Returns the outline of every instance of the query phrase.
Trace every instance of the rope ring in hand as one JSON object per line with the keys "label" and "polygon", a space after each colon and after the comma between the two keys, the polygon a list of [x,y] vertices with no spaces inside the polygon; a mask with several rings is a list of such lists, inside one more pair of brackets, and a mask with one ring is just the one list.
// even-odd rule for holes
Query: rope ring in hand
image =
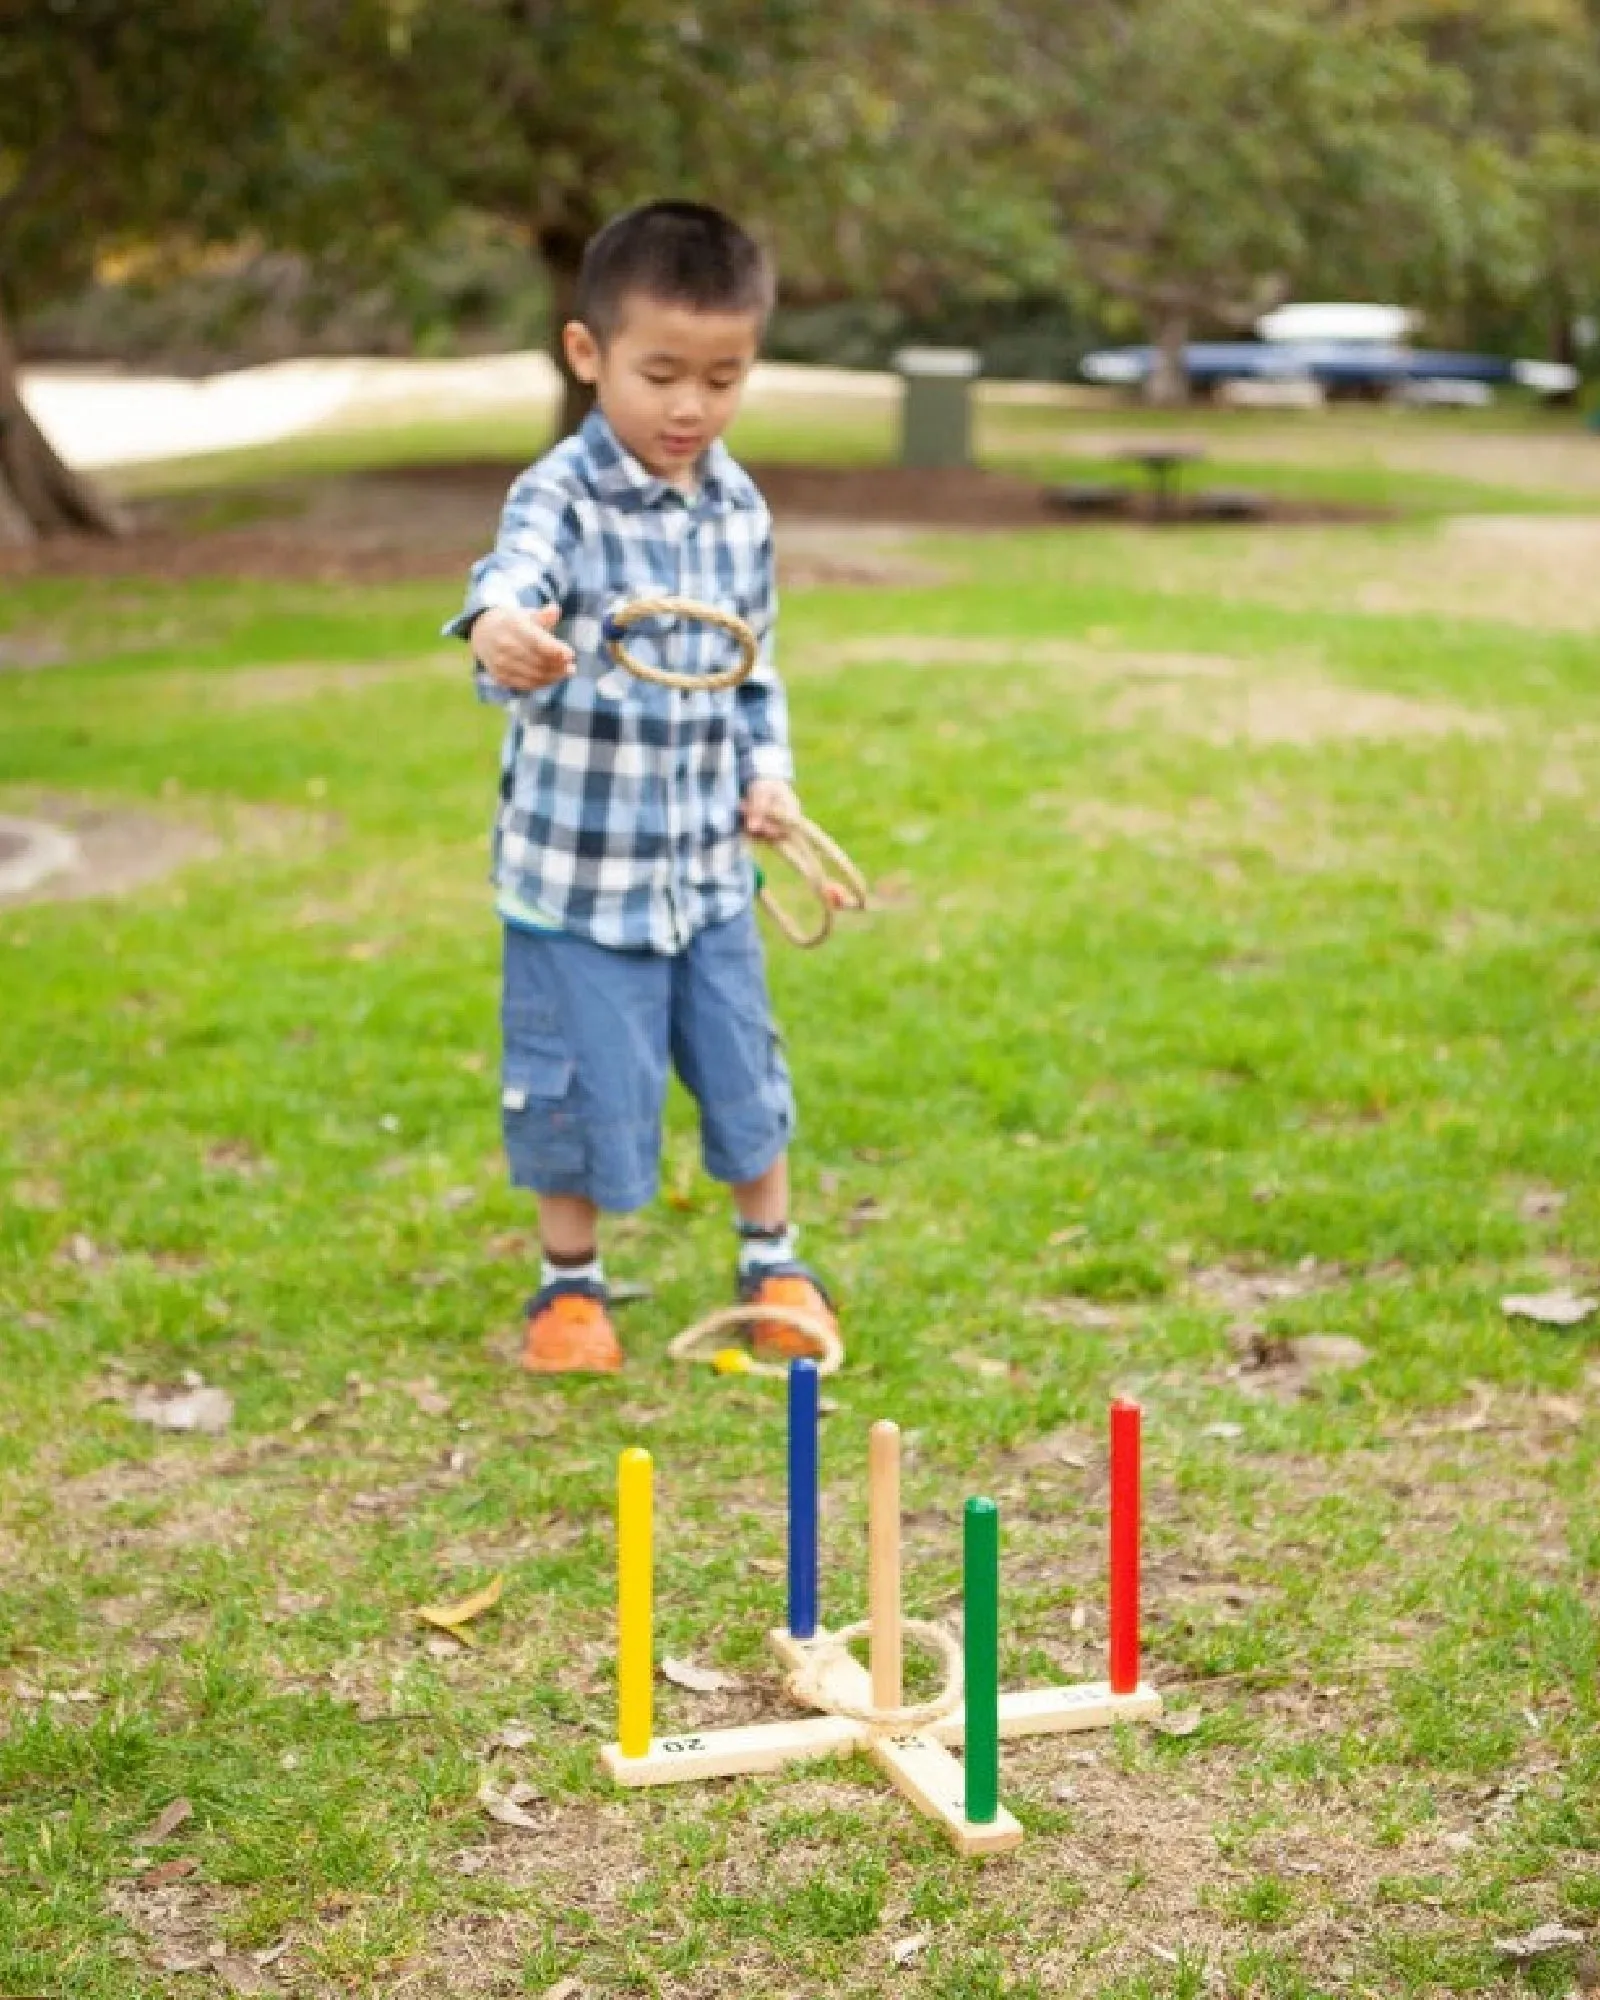
{"label": "rope ring in hand", "polygon": [[867,884],[859,868],[837,842],[811,820],[802,817],[789,824],[780,835],[766,843],[797,872],[815,899],[820,913],[814,928],[806,931],[763,882],[759,898],[785,939],[800,948],[812,948],[824,942],[831,932],[835,908],[863,911],[867,902]]}
{"label": "rope ring in hand", "polygon": [[[669,1358],[679,1362],[716,1364],[717,1354],[698,1351],[701,1343],[730,1329],[772,1320],[795,1330],[817,1342],[822,1351],[816,1358],[818,1374],[824,1377],[838,1372],[844,1361],[843,1344],[834,1328],[817,1316],[782,1306],[749,1304],[720,1310],[693,1324],[673,1339],[668,1348]],[[752,1359],[740,1372],[786,1380],[789,1368]]]}
{"label": "rope ring in hand", "polygon": [[943,1657],[946,1678],[938,1693],[924,1701],[891,1708],[852,1703],[832,1695],[825,1686],[826,1662],[853,1641],[870,1635],[871,1623],[865,1620],[829,1634],[805,1665],[788,1678],[789,1693],[803,1705],[889,1731],[915,1730],[955,1712],[964,1696],[964,1663],[961,1645],[945,1627],[931,1622],[902,1618],[899,1627],[906,1637],[919,1640]]}
{"label": "rope ring in hand", "polygon": [[[632,600],[607,612],[601,633],[610,659],[642,681],[684,692],[710,692],[733,687],[747,679],[756,666],[760,646],[752,630],[744,620],[717,607],[691,599],[669,595]],[[623,642],[623,634],[634,625],[657,617],[705,623],[731,636],[737,642],[741,657],[732,668],[709,674],[678,673],[648,665],[630,653]]]}

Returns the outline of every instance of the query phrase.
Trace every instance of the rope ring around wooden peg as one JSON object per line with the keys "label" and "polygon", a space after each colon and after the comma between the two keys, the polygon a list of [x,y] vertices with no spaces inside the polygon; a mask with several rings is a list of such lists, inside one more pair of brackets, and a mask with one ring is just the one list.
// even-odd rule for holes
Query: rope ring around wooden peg
{"label": "rope ring around wooden peg", "polygon": [[[687,598],[667,595],[634,599],[607,612],[601,634],[611,660],[642,681],[683,692],[710,692],[733,687],[747,679],[756,666],[760,646],[750,626],[742,619],[715,606]],[[732,637],[740,648],[740,658],[732,668],[709,674],[680,673],[654,667],[636,658],[623,643],[623,634],[634,625],[657,617],[708,624]]]}
{"label": "rope ring around wooden peg", "polygon": [[[720,1310],[694,1323],[674,1338],[667,1351],[670,1358],[678,1362],[716,1365],[717,1353],[698,1351],[702,1343],[732,1329],[772,1320],[799,1332],[818,1343],[822,1351],[815,1359],[819,1376],[836,1374],[845,1361],[843,1344],[834,1328],[818,1316],[782,1306],[750,1304]],[[786,1380],[788,1368],[751,1358],[739,1372]]]}
{"label": "rope ring around wooden peg", "polygon": [[899,1625],[903,1636],[920,1641],[943,1658],[946,1679],[937,1694],[923,1701],[886,1709],[836,1698],[826,1687],[827,1661],[845,1651],[851,1641],[870,1636],[871,1623],[868,1619],[828,1634],[826,1643],[818,1646],[811,1658],[788,1678],[788,1691],[802,1705],[889,1731],[914,1730],[946,1717],[962,1704],[964,1692],[964,1662],[961,1644],[945,1627],[928,1621],[902,1618]]}
{"label": "rope ring around wooden peg", "polygon": [[[831,933],[835,909],[864,910],[867,902],[867,884],[859,868],[841,846],[818,825],[802,816],[787,826],[777,837],[766,842],[801,877],[817,903],[819,915],[814,929],[805,930],[763,880],[759,899],[784,937],[799,948],[808,949],[821,944]],[[829,863],[836,872],[829,874]]]}

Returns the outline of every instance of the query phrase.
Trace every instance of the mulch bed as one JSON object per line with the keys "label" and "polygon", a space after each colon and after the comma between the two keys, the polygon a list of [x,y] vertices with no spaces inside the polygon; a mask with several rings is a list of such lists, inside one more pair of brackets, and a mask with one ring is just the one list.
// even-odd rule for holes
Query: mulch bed
{"label": "mulch bed", "polygon": [[[148,501],[134,507],[134,532],[124,540],[66,539],[31,548],[0,548],[0,575],[191,578],[226,577],[363,584],[435,577],[456,577],[486,545],[516,465],[473,461],[386,469],[320,482],[310,505],[247,525],[218,528],[184,525],[196,503]],[[1095,524],[1101,517],[1065,512],[1051,500],[1051,486],[1018,475],[976,468],[934,471],[888,466],[837,468],[783,464],[751,465],[780,526],[787,519],[938,529],[1072,528]],[[1381,519],[1377,511],[1264,497],[1263,509],[1249,524],[1328,524]],[[1148,493],[1138,492],[1116,521],[1166,525],[1189,518],[1187,495],[1170,516],[1157,517]],[[294,501],[288,489],[279,489],[273,499]]]}

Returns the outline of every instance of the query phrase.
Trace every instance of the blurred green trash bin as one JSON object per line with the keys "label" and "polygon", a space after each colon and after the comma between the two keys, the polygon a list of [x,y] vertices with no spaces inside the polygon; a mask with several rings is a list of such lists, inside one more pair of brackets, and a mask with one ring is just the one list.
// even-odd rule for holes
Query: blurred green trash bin
{"label": "blurred green trash bin", "polygon": [[981,369],[981,357],[976,351],[956,348],[908,347],[897,352],[893,363],[902,380],[902,417],[901,462],[904,466],[931,469],[968,466],[971,462],[971,408],[973,383]]}

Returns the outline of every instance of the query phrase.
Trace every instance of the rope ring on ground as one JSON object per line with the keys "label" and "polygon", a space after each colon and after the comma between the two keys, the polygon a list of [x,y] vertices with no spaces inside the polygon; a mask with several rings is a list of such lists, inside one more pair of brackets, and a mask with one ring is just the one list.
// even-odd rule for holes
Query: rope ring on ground
{"label": "rope ring on ground", "polygon": [[[750,626],[742,619],[715,606],[687,598],[667,595],[632,600],[606,613],[602,633],[608,654],[615,663],[642,681],[684,692],[711,692],[736,686],[748,678],[757,664],[759,644]],[[740,658],[733,667],[711,674],[679,673],[651,666],[632,655],[623,642],[623,634],[635,624],[655,618],[680,619],[709,625],[731,636],[739,646]]]}
{"label": "rope ring on ground", "polygon": [[835,909],[864,910],[867,902],[867,884],[859,868],[841,846],[816,823],[802,816],[789,825],[777,838],[765,843],[784,859],[802,879],[816,901],[819,913],[815,928],[806,931],[764,883],[760,893],[760,901],[786,940],[803,949],[819,946],[831,933]]}
{"label": "rope ring on ground", "polygon": [[[702,1342],[733,1328],[764,1322],[777,1322],[802,1333],[818,1343],[823,1351],[816,1359],[819,1376],[836,1374],[844,1363],[844,1348],[838,1334],[827,1322],[811,1314],[781,1306],[749,1304],[720,1310],[694,1323],[673,1339],[667,1353],[675,1362],[716,1364],[717,1354],[696,1351]],[[741,1372],[786,1380],[788,1368],[751,1358]]]}
{"label": "rope ring on ground", "polygon": [[825,1689],[826,1662],[852,1641],[870,1635],[870,1621],[864,1620],[829,1634],[826,1643],[816,1648],[815,1663],[799,1668],[788,1678],[789,1693],[803,1705],[882,1729],[896,1731],[917,1729],[951,1714],[961,1705],[964,1693],[964,1662],[961,1644],[945,1627],[928,1621],[901,1618],[901,1634],[920,1641],[942,1656],[945,1668],[945,1682],[937,1694],[924,1701],[883,1709],[867,1704],[855,1704],[835,1697]]}

